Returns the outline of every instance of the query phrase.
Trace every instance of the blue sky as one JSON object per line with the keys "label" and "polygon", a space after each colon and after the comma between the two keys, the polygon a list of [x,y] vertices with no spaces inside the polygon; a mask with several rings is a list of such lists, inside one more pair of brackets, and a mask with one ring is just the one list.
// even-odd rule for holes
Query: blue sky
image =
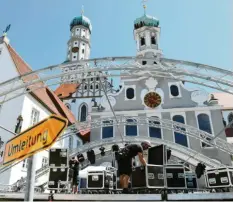
{"label": "blue sky", "polygon": [[[138,17],[143,16],[143,10],[141,0],[34,0],[4,0],[1,2],[0,23],[0,31],[2,32],[8,24],[11,24],[11,29],[8,35],[12,45],[32,68],[36,69],[63,62],[66,56],[67,44],[69,37],[69,24],[73,17],[80,15],[82,5],[84,5],[85,15],[91,20],[93,28],[91,58],[111,56],[134,56],[136,52],[136,47],[133,35],[133,21]],[[161,32],[161,47],[165,57],[169,58],[193,61],[229,69],[233,69],[233,0],[148,0],[147,7],[147,14],[155,16],[160,20]]]}

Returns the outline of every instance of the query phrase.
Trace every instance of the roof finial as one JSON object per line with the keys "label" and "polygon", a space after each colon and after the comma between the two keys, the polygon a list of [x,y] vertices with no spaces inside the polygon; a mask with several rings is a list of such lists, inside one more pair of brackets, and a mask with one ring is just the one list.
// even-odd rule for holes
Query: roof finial
{"label": "roof finial", "polygon": [[82,4],[81,15],[85,14],[84,13],[84,6]]}
{"label": "roof finial", "polygon": [[11,24],[9,24],[3,32],[3,36],[6,36],[8,31],[10,30]]}
{"label": "roof finial", "polygon": [[147,0],[142,0],[144,11],[144,15],[146,15],[146,4]]}

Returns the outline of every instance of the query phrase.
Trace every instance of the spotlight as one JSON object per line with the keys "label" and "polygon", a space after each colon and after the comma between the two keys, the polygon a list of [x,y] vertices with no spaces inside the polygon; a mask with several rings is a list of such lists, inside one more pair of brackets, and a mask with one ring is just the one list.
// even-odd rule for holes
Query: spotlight
{"label": "spotlight", "polygon": [[101,156],[104,156],[105,154],[105,148],[104,147],[100,147],[99,149],[101,152]]}
{"label": "spotlight", "polygon": [[80,163],[84,162],[85,159],[83,154],[82,153],[78,153],[77,158]]}
{"label": "spotlight", "polygon": [[87,153],[87,157],[91,164],[95,164],[95,154],[94,150],[88,150]]}
{"label": "spotlight", "polygon": [[197,176],[198,179],[201,178],[201,177],[204,173],[206,166],[204,164],[198,163],[198,165],[196,167],[195,172]]}
{"label": "spotlight", "polygon": [[119,146],[117,144],[113,144],[115,145],[112,145],[112,151],[115,152],[119,151]]}

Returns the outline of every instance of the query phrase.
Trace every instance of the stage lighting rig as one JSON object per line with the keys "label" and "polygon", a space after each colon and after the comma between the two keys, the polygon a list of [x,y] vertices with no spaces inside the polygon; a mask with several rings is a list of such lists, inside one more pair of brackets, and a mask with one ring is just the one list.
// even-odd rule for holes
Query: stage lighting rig
{"label": "stage lighting rig", "polygon": [[99,149],[101,152],[101,156],[105,156],[105,147],[101,146]]}
{"label": "stage lighting rig", "polygon": [[112,151],[115,152],[119,151],[119,146],[117,144],[113,144],[115,145],[112,145]]}
{"label": "stage lighting rig", "polygon": [[198,163],[198,165],[196,167],[195,172],[197,176],[198,179],[201,178],[202,175],[204,174],[206,166],[204,164],[200,163]]}
{"label": "stage lighting rig", "polygon": [[77,156],[77,158],[80,163],[84,162],[85,159],[83,154],[82,153],[78,153]]}
{"label": "stage lighting rig", "polygon": [[87,153],[87,157],[91,164],[95,164],[95,153],[93,149],[92,150],[88,150]]}

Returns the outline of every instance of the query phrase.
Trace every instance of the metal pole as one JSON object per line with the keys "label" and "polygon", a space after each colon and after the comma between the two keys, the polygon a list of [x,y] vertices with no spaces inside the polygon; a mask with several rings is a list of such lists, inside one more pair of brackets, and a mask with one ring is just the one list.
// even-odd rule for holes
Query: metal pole
{"label": "metal pole", "polygon": [[34,155],[28,158],[27,178],[26,185],[26,189],[25,194],[24,201],[28,201],[33,202],[34,191],[35,177],[35,171],[36,159],[36,155]]}

